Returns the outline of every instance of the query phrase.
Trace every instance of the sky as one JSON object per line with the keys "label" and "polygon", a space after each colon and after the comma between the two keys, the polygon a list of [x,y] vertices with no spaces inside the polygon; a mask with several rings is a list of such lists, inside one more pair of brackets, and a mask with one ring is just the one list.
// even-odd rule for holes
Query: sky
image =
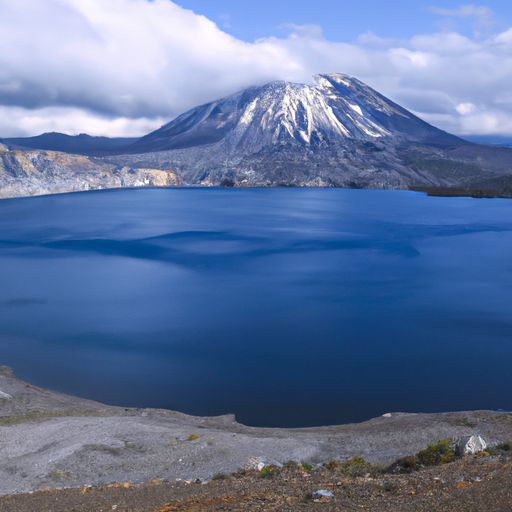
{"label": "sky", "polygon": [[189,108],[235,92],[248,86],[275,80],[310,82],[315,73],[341,72],[355,76],[428,121],[450,132],[463,135],[512,135],[512,2],[505,0],[471,3],[443,0],[356,0],[274,1],[195,0],[0,0],[0,137],[36,135],[47,131],[114,136],[138,136],[149,132]]}
{"label": "sky", "polygon": [[[280,37],[286,34],[285,25],[291,23],[301,25],[317,25],[322,27],[324,35],[329,39],[351,41],[356,40],[358,36],[367,32],[371,32],[387,38],[409,38],[420,33],[428,33],[435,29],[442,30],[457,29],[465,33],[471,33],[475,19],[468,16],[465,23],[460,23],[461,18],[441,16],[437,13],[435,8],[457,10],[465,4],[458,1],[386,0],[316,0],[312,1],[266,0],[253,1],[221,0],[180,0],[178,4],[207,16],[227,32],[242,40],[251,42],[257,39],[272,36]],[[471,5],[474,7],[496,11],[492,21],[495,28],[505,30],[512,25],[512,1],[503,0]]]}

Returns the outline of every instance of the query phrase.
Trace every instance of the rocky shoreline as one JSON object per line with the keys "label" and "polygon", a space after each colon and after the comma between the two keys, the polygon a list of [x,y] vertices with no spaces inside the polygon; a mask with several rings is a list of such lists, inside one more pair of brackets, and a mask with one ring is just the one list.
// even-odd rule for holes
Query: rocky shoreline
{"label": "rocky shoreline", "polygon": [[299,429],[254,428],[237,423],[233,416],[195,417],[167,410],[119,408],[64,395],[33,386],[16,378],[7,367],[0,368],[0,496],[43,489],[75,488],[121,482],[136,484],[149,481],[207,481],[220,474],[231,474],[243,468],[257,469],[269,464],[279,466],[291,460],[316,467],[330,460],[345,461],[354,457],[362,457],[371,464],[388,464],[399,458],[416,453],[429,444],[439,440],[479,434],[492,446],[512,439],[512,414],[504,412],[480,411],[431,414],[390,413],[363,423]]}
{"label": "rocky shoreline", "polygon": [[134,168],[107,163],[99,159],[82,155],[76,155],[52,151],[34,150],[20,150],[10,149],[0,143],[0,199],[24,197],[107,189],[176,186],[182,184],[175,172],[170,169]]}

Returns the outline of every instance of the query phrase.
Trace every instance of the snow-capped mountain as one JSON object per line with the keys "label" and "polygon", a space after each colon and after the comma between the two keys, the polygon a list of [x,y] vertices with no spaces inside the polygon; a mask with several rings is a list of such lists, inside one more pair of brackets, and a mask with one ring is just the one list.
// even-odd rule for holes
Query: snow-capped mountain
{"label": "snow-capped mountain", "polygon": [[142,138],[132,146],[132,150],[144,152],[187,148],[223,141],[226,150],[254,153],[264,148],[288,144],[310,147],[333,144],[343,144],[348,139],[363,141],[373,141],[386,138],[399,138],[416,141],[453,142],[454,137],[434,128],[355,78],[340,74],[325,74],[315,76],[315,83],[311,85],[286,82],[272,82],[259,87],[252,87],[233,95],[195,108],[183,114],[154,132]]}
{"label": "snow-capped mountain", "polygon": [[[460,193],[512,195],[512,149],[473,144],[435,128],[355,78],[340,74],[317,75],[313,84],[277,82],[249,88],[227,97],[192,109],[157,130],[134,142],[119,140],[92,140],[84,136],[72,138],[55,134],[28,139],[4,140],[10,150],[5,149],[0,157],[0,196],[6,188],[19,196],[37,190],[74,190],[104,186],[142,186],[160,184],[254,186],[325,186],[370,188],[404,188],[454,191]],[[72,146],[77,153],[110,156],[65,159],[62,153],[27,151],[24,147],[64,150]],[[91,182],[91,169],[100,173]],[[54,176],[59,176],[58,188]]]}
{"label": "snow-capped mountain", "polygon": [[341,74],[324,74],[316,76],[313,84],[300,84],[279,81],[247,89],[225,98],[194,108],[129,146],[126,155],[113,157],[113,162],[134,166],[171,169],[177,172],[184,183],[207,185],[230,184],[237,186],[325,186],[393,188],[465,186],[512,171],[512,152],[498,154],[449,134],[430,125],[357,79]]}

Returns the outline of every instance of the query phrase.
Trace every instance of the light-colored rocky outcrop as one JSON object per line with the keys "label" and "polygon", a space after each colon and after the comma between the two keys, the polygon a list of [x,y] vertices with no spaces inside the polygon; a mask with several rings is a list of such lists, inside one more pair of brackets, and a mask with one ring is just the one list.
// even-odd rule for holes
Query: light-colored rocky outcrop
{"label": "light-colored rocky outcrop", "polygon": [[180,184],[180,180],[174,171],[170,169],[159,169],[131,167],[126,165],[118,165],[87,156],[40,150],[9,150],[3,143],[0,147],[0,198],[27,196],[114,188],[141,187],[159,187],[174,186]]}
{"label": "light-colored rocky outcrop", "polygon": [[471,435],[459,439],[456,444],[456,450],[457,454],[462,456],[467,455],[474,455],[485,450],[488,445],[486,441],[479,435]]}

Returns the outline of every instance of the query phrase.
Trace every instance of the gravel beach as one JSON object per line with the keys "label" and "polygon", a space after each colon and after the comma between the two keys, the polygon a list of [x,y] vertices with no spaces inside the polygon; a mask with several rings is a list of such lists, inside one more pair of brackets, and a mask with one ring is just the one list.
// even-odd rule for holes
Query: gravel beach
{"label": "gravel beach", "polygon": [[317,467],[329,460],[346,460],[352,457],[362,457],[371,464],[388,464],[401,457],[414,454],[429,444],[441,439],[453,439],[477,433],[493,445],[512,439],[512,414],[503,412],[483,411],[432,414],[390,413],[363,423],[300,429],[255,428],[238,424],[233,416],[207,417],[194,417],[167,410],[129,409],[109,406],[41,389],[16,378],[9,368],[1,367],[0,372],[0,493],[0,510],[5,510],[6,496],[48,489],[68,489],[107,485],[117,481],[132,486],[152,481],[167,482],[167,487],[178,480],[189,482],[207,481],[219,475],[230,475],[244,468],[250,472],[269,464],[280,466],[291,460]]}

